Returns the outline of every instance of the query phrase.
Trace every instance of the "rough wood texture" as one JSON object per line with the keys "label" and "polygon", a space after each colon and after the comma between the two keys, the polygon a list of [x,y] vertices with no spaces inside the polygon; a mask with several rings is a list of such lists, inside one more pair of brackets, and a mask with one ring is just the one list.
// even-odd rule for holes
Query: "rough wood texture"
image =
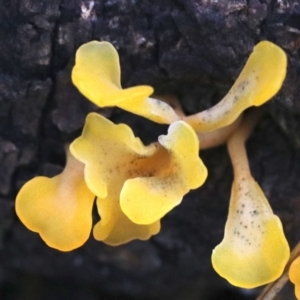
{"label": "rough wood texture", "polygon": [[[211,251],[222,238],[229,200],[232,172],[225,147],[203,152],[203,159],[210,171],[208,180],[202,188],[189,194],[180,206],[163,219],[161,233],[148,242],[135,242],[116,248],[106,246],[91,239],[84,247],[70,253],[63,253],[47,248],[36,234],[28,231],[14,215],[14,197],[23,183],[38,174],[51,176],[60,172],[64,163],[64,145],[79,135],[87,113],[98,109],[83,98],[71,84],[70,75],[76,49],[83,43],[94,39],[111,41],[120,53],[123,85],[149,84],[155,86],[157,93],[174,93],[178,95],[186,112],[193,113],[210,106],[220,100],[234,81],[255,44],[265,39],[275,42],[285,50],[289,57],[288,75],[282,90],[266,108],[271,113],[260,124],[250,140],[248,146],[253,174],[263,188],[275,211],[281,218],[291,245],[300,239],[300,157],[299,86],[300,9],[299,0],[280,1],[232,0],[223,1],[193,0],[138,1],[132,0],[54,0],[50,1],[30,0],[0,0],[0,198],[0,276],[2,299],[99,299],[127,299],[235,299],[225,281],[214,274],[210,262]],[[103,113],[114,121],[127,123],[148,143],[167,129],[116,109],[104,109]],[[248,297],[238,294],[236,299],[254,299],[254,293]]]}

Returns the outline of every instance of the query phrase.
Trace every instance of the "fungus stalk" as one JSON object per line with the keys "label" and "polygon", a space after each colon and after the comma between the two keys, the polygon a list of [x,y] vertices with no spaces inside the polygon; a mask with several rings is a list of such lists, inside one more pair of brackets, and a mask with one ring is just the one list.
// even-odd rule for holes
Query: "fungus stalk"
{"label": "fungus stalk", "polygon": [[198,138],[200,142],[201,148],[203,150],[216,147],[226,143],[231,136],[237,129],[240,125],[242,121],[243,117],[242,113],[235,121],[229,125],[209,132],[198,133]]}
{"label": "fungus stalk", "polygon": [[256,117],[249,113],[235,134],[228,140],[228,149],[234,170],[234,181],[232,187],[228,218],[227,219],[223,241],[214,249],[212,256],[212,263],[215,270],[232,284],[244,288],[253,288],[275,280],[281,275],[289,257],[289,247],[284,235],[281,223],[278,217],[274,215],[268,201],[260,188],[251,175],[249,164],[245,147],[245,142],[256,122]]}
{"label": "fungus stalk", "polygon": [[245,146],[245,143],[251,133],[259,118],[259,115],[253,111],[251,112],[253,113],[246,115],[240,127],[232,137],[228,141],[227,146],[229,154],[232,164],[234,173],[234,177],[236,181],[240,182],[245,181],[245,178],[252,177],[251,174],[248,158]]}
{"label": "fungus stalk", "polygon": [[[201,150],[212,148],[225,144],[233,133],[235,132],[240,125],[245,114],[241,114],[237,119],[230,124],[212,131],[204,132],[198,132],[197,134],[199,141],[199,145],[201,146]],[[175,95],[164,95],[162,96],[160,95],[155,97],[166,103],[172,107],[176,113],[182,119],[188,118],[187,117],[183,110],[179,100]],[[262,113],[261,108],[260,110],[256,109],[256,118],[260,117]]]}

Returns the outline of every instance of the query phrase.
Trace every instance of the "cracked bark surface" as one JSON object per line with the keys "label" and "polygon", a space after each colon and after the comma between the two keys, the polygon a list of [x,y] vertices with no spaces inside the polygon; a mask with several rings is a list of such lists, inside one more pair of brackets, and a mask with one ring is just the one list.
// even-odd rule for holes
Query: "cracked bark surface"
{"label": "cracked bark surface", "polygon": [[28,231],[14,215],[14,197],[24,182],[37,175],[53,176],[61,171],[64,164],[64,145],[79,135],[87,112],[98,111],[115,121],[127,123],[146,143],[155,140],[158,135],[166,132],[166,128],[117,109],[99,109],[83,98],[71,84],[70,75],[76,49],[83,43],[94,39],[111,41],[120,53],[123,87],[141,84],[153,85],[157,93],[170,93],[178,95],[185,111],[189,114],[206,108],[217,102],[230,88],[255,44],[261,40],[267,39],[281,46],[289,56],[288,75],[281,91],[267,106],[268,115],[262,121],[248,142],[248,150],[253,174],[264,190],[276,214],[280,216],[292,248],[300,238],[300,130],[299,76],[300,72],[300,4],[298,0],[280,1],[233,0],[223,1],[189,0],[144,1],[116,0],[55,0],[51,1],[29,0],[0,0],[0,163],[2,171],[0,175],[0,285],[1,299],[86,299],[170,299],[255,299],[256,290],[247,296],[231,288],[213,272],[210,261],[211,250],[221,241],[227,213],[232,177],[232,171],[225,147],[204,151],[201,155],[209,170],[209,177],[203,187],[187,195],[182,204],[162,220],[162,232],[147,242],[134,242],[118,247],[109,247],[91,239],[81,248],[70,253],[61,253],[46,247],[37,234]]}

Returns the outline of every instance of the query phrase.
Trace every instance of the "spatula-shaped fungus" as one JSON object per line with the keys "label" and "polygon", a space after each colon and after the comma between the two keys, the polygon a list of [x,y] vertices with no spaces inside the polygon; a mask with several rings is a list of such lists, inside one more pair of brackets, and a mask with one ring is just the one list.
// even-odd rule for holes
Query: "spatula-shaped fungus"
{"label": "spatula-shaped fungus", "polygon": [[168,135],[160,137],[160,144],[143,145],[140,139],[136,138],[130,128],[124,124],[116,125],[94,112],[88,115],[82,135],[71,144],[70,148],[73,155],[85,165],[85,180],[90,190],[98,197],[97,205],[101,220],[95,227],[94,232],[95,238],[111,244],[119,244],[131,239],[133,231],[137,233],[140,239],[145,239],[159,230],[158,222],[165,214],[181,202],[183,195],[191,189],[199,187],[206,179],[207,171],[198,155],[199,146],[197,136],[191,127],[182,121],[175,122],[170,126]]}
{"label": "spatula-shaped fungus", "polygon": [[273,281],[281,275],[289,258],[289,247],[284,234],[280,220],[273,212],[262,190],[252,177],[250,171],[245,146],[245,141],[252,123],[247,120],[228,141],[228,148],[234,169],[234,180],[233,184],[228,217],[226,223],[224,237],[221,243],[213,250],[212,259],[212,263],[215,270],[232,284],[244,288],[253,288]]}
{"label": "spatula-shaped fungus", "polygon": [[40,234],[41,238],[45,241],[47,245],[62,251],[69,251],[79,247],[85,243],[90,234],[92,226],[92,208],[95,197],[86,186],[83,176],[83,171],[84,165],[73,157],[68,152],[67,160],[67,164],[64,170],[61,174],[51,178],[41,176],[36,177],[29,181],[22,187],[17,196],[16,203],[16,212],[18,216],[27,228]]}
{"label": "spatula-shaped fungus", "polygon": [[112,44],[105,42],[91,41],[81,46],[77,51],[75,65],[72,72],[72,79],[74,84],[84,96],[97,105],[101,107],[110,106],[117,106],[123,109],[145,117],[155,122],[169,124],[179,119],[177,115],[169,105],[162,101],[148,97],[153,93],[153,88],[149,86],[138,86],[125,89],[122,89],[120,81],[120,66],[118,54]]}
{"label": "spatula-shaped fungus", "polygon": [[241,73],[228,93],[221,101],[214,106],[202,112],[190,116],[183,119],[193,127],[198,132],[212,131],[230,124],[239,117],[242,112],[249,107],[254,106],[259,106],[263,104],[275,95],[281,87],[286,74],[287,62],[287,58],[285,53],[281,48],[270,42],[266,41],[262,41],[256,45]]}

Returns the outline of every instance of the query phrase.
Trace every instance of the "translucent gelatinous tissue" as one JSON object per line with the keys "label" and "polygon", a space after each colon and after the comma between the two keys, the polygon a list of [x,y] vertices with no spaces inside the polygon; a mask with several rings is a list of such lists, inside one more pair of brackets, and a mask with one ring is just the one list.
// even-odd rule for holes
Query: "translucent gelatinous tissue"
{"label": "translucent gelatinous tissue", "polygon": [[281,275],[288,260],[289,256],[289,247],[283,232],[282,226],[278,217],[274,215],[270,206],[261,189],[251,176],[242,181],[233,183],[230,203],[229,214],[227,219],[223,241],[214,250],[212,256],[212,261],[214,269],[223,277],[227,279],[231,284],[245,288],[253,288],[273,281]]}
{"label": "translucent gelatinous tissue", "polygon": [[117,125],[97,114],[92,113],[88,115],[82,135],[71,144],[70,148],[73,155],[85,165],[85,180],[91,191],[98,197],[97,206],[101,219],[94,229],[95,238],[111,244],[117,244],[132,238],[132,232],[136,232],[140,239],[146,239],[159,230],[158,223],[163,216],[181,202],[183,196],[191,189],[199,187],[206,179],[207,171],[198,155],[199,145],[196,134],[189,125],[181,121],[173,123],[170,127],[167,135],[159,137],[159,143],[146,146],[135,136],[129,127],[123,124]]}
{"label": "translucent gelatinous tissue", "polygon": [[284,51],[276,45],[267,41],[262,41],[255,46],[241,73],[230,90],[224,98],[214,106],[204,111],[185,118],[185,121],[189,123],[197,132],[203,132],[215,130],[227,126],[237,119],[244,110],[252,106],[260,106],[270,99],[278,92],[281,87],[286,75],[287,63],[287,57]]}
{"label": "translucent gelatinous tissue", "polygon": [[92,41],[81,46],[76,53],[76,61],[72,73],[72,79],[74,84],[84,96],[97,105],[101,107],[110,106],[117,106],[133,113],[147,118],[158,123],[163,123],[168,124],[179,119],[179,118],[172,108],[164,102],[149,97],[153,92],[153,87],[144,85],[122,89],[120,81],[121,72],[118,54],[112,44],[105,42]]}
{"label": "translucent gelatinous tissue", "polygon": [[240,126],[236,131],[229,139],[227,143],[228,150],[234,171],[234,179],[232,187],[229,209],[223,240],[213,251],[212,258],[212,263],[214,268],[218,274],[226,279],[232,284],[244,288],[253,288],[276,280],[282,273],[290,255],[289,246],[284,234],[280,219],[273,212],[268,201],[260,187],[251,175],[245,144],[245,142],[251,132],[257,121],[257,115],[249,114],[245,116]]}
{"label": "translucent gelatinous tissue", "polygon": [[69,251],[79,247],[85,243],[90,234],[92,226],[92,208],[95,196],[88,188],[84,182],[83,173],[84,165],[73,157],[68,152],[67,164],[64,170],[61,174],[51,178],[41,176],[36,177],[29,181],[22,187],[17,196],[16,203],[16,213],[25,226],[31,230],[40,234],[41,238],[45,241],[47,245],[62,251]]}

